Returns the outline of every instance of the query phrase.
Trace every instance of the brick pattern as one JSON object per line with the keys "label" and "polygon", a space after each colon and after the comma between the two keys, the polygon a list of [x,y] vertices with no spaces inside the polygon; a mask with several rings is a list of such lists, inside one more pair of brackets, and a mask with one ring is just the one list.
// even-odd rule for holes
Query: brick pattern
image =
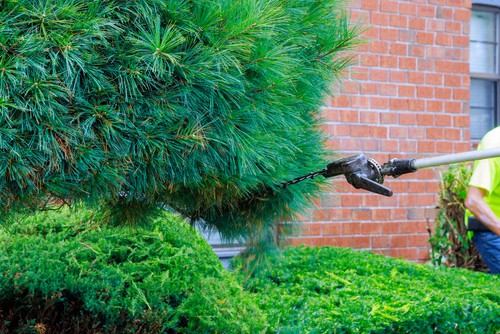
{"label": "brick pattern", "polygon": [[[362,152],[382,163],[392,158],[417,158],[470,150],[469,117],[469,58],[470,0],[358,0],[351,3],[351,16],[354,21],[361,21],[369,28],[361,35],[366,41],[356,53],[355,64],[348,73],[349,81],[344,81],[342,90],[327,100],[323,111],[326,119],[325,130],[329,137],[328,147],[344,156]],[[383,183],[394,191],[394,196],[389,198],[354,189],[341,178],[332,180],[332,191],[324,193],[318,203],[301,217],[302,229],[296,230],[286,240],[291,245],[305,244],[312,246],[330,245],[366,249],[379,253],[419,261],[427,261],[429,231],[434,223],[440,169],[424,169],[397,179],[389,178]]]}

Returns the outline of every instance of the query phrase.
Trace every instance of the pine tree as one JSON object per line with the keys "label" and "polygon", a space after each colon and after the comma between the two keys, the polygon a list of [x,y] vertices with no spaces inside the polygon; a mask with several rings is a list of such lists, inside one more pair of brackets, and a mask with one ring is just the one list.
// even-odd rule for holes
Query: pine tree
{"label": "pine tree", "polygon": [[82,0],[2,0],[0,6],[0,206],[5,213],[18,208],[42,208],[56,199],[65,203],[83,202],[105,206],[112,220],[134,222],[159,209],[170,208],[207,227],[214,227],[229,235],[243,233],[254,226],[267,226],[279,219],[286,219],[305,206],[318,190],[321,181],[306,182],[282,189],[281,182],[323,167],[327,157],[319,112],[327,92],[349,61],[348,51],[355,42],[360,30],[350,25],[342,0],[138,0],[134,1]]}

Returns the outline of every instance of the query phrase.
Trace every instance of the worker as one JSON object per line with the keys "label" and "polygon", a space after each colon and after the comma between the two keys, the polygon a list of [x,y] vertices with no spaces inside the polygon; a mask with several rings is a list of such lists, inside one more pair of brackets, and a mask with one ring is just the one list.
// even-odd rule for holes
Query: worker
{"label": "worker", "polygon": [[[473,236],[472,240],[492,274],[500,274],[500,157],[493,158],[476,161],[471,178],[469,182],[465,205],[469,212],[466,215],[469,230],[473,231]],[[489,131],[481,140],[478,146],[478,150],[496,148],[500,148],[500,126]]]}

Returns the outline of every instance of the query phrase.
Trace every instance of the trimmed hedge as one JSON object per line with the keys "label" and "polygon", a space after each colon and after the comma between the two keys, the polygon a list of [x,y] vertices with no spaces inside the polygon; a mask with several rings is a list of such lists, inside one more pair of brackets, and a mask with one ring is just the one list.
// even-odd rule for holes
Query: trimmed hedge
{"label": "trimmed hedge", "polygon": [[266,325],[261,313],[231,274],[226,271],[207,243],[198,233],[177,217],[165,214],[152,223],[151,227],[134,229],[103,227],[95,222],[92,212],[83,210],[73,212],[64,210],[41,213],[22,219],[17,223],[0,228],[0,333],[192,333],[260,333]]}
{"label": "trimmed hedge", "polygon": [[298,247],[286,249],[283,256],[274,256],[268,259],[268,266],[259,268],[251,277],[246,277],[244,272],[238,272],[247,290],[255,295],[261,309],[267,315],[270,333],[498,333],[500,329],[500,277],[459,269],[437,268],[378,255],[368,252],[326,247],[310,248]]}

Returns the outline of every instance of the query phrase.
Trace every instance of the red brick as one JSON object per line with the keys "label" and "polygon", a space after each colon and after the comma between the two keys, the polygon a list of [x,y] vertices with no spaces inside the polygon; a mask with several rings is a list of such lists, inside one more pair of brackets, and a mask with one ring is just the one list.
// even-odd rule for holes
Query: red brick
{"label": "red brick", "polygon": [[375,11],[370,13],[370,24],[375,25],[384,26],[384,27],[389,25],[389,14],[386,13],[376,12]]}
{"label": "red brick", "polygon": [[438,87],[436,87],[435,92],[435,97],[438,99],[448,100],[451,99],[452,95],[452,89],[448,88]]}
{"label": "red brick", "polygon": [[408,54],[408,45],[400,43],[391,43],[390,46],[390,54],[396,55],[400,55],[404,56]]}
{"label": "red brick", "polygon": [[442,101],[436,100],[428,100],[430,101],[426,101],[426,110],[429,111],[438,112],[442,112],[444,108],[444,105]]}
{"label": "red brick", "polygon": [[379,57],[373,54],[363,54],[365,55],[361,55],[360,63],[364,66],[378,66],[379,64]]}
{"label": "red brick", "polygon": [[453,36],[453,41],[452,45],[456,47],[469,47],[469,36]]}
{"label": "red brick", "polygon": [[402,29],[398,31],[398,38],[399,42],[412,44],[410,46],[410,47],[416,43],[416,33],[414,30],[410,30]]}
{"label": "red brick", "polygon": [[425,19],[417,17],[413,17],[415,18],[410,18],[409,23],[409,27],[410,29],[419,30],[425,30]]}
{"label": "red brick", "polygon": [[[338,238],[342,238],[340,237],[334,237],[336,238],[328,237],[320,237],[312,239],[311,238],[312,244],[312,246],[317,247],[325,246],[336,245],[338,244]],[[348,245],[343,245],[341,244],[338,246],[343,247],[348,247]]]}
{"label": "red brick", "polygon": [[385,69],[382,70],[378,69],[372,69],[370,72],[370,80],[378,82],[383,81],[388,81],[389,75],[389,71]]}
{"label": "red brick", "polygon": [[417,114],[417,121],[419,125],[425,126],[434,125],[435,119],[433,114],[423,113],[425,114]]}
{"label": "red brick", "polygon": [[367,249],[371,248],[371,238],[368,236],[353,236],[352,239],[352,247],[360,249]]}
{"label": "red brick", "polygon": [[435,152],[436,149],[434,141],[420,141],[418,144],[418,151],[421,152]]}
{"label": "red brick", "polygon": [[438,18],[447,19],[449,20],[453,18],[453,9],[449,8],[441,7],[437,7],[436,12],[436,17]]}
{"label": "red brick", "polygon": [[418,260],[418,253],[416,248],[401,248],[403,249],[399,249],[399,257],[405,259],[409,260],[414,261]]}
{"label": "red brick", "polygon": [[380,114],[380,120],[381,124],[398,124],[399,121],[397,120],[399,119],[398,114],[390,112],[385,112]]}
{"label": "red brick", "polygon": [[396,96],[397,94],[397,85],[395,84],[382,84],[382,82],[379,86],[379,94],[383,96]]}
{"label": "red brick", "polygon": [[329,104],[330,106],[339,107],[345,107],[349,106],[349,99],[347,95],[339,95],[341,96],[336,96],[332,98],[329,100]]}
{"label": "red brick", "polygon": [[426,30],[428,31],[432,31],[439,32],[444,31],[445,23],[445,21],[443,20],[427,20]]}
{"label": "red brick", "polygon": [[416,152],[417,150],[417,143],[414,141],[408,142],[410,141],[406,141],[404,142],[400,142],[399,145],[399,151],[404,152]]}
{"label": "red brick", "polygon": [[458,21],[462,21],[469,22],[471,18],[471,11],[468,9],[455,9],[454,14],[454,19]]}
{"label": "red brick", "polygon": [[321,231],[321,224],[315,223],[306,223],[308,224],[303,224],[302,227],[301,232],[303,233],[300,235],[305,236],[315,236],[320,235]]}
{"label": "red brick", "polygon": [[417,42],[420,44],[434,44],[435,36],[435,34],[434,33],[424,32],[417,32]]}
{"label": "red brick", "polygon": [[[373,124],[378,123],[379,119],[379,113],[377,112],[362,112],[361,115],[361,122],[364,123],[368,123]],[[371,107],[371,104],[370,105]]]}
{"label": "red brick", "polygon": [[459,127],[461,128],[470,126],[470,117],[465,115],[460,115],[456,116],[453,116],[453,126]]}
{"label": "red brick", "polygon": [[460,129],[450,128],[445,128],[444,131],[444,138],[448,139],[449,140],[460,140],[461,138],[461,133]]}
{"label": "red brick", "polygon": [[443,84],[443,75],[439,73],[428,73],[426,76],[426,84],[431,85],[439,86]]}
{"label": "red brick", "polygon": [[379,28],[380,39],[383,40],[397,41],[398,39],[398,29],[394,28]]}
{"label": "red brick", "polygon": [[387,109],[389,105],[389,100],[388,98],[378,97],[373,97],[371,98],[370,107],[373,109]]}
{"label": "red brick", "polygon": [[417,62],[415,58],[411,57],[401,57],[399,60],[399,67],[400,69],[415,70]]}
{"label": "red brick", "polygon": [[451,33],[458,34],[462,32],[462,23],[460,22],[450,21],[446,21],[445,24],[445,31]]}
{"label": "red brick", "polygon": [[395,56],[380,56],[380,67],[391,68],[397,68],[398,64],[398,58]]}
{"label": "red brick", "polygon": [[376,249],[377,248],[387,248],[391,247],[391,237],[389,236],[373,236],[372,239],[372,247]]}
{"label": "red brick", "polygon": [[454,88],[453,91],[453,98],[454,100],[458,100],[469,101],[470,97],[470,89],[468,88]]}
{"label": "red brick", "polygon": [[369,98],[365,96],[353,95],[352,95],[350,99],[351,101],[351,106],[355,108],[368,108],[369,106]]}
{"label": "red brick", "polygon": [[321,235],[340,235],[342,232],[342,224],[340,223],[326,223],[321,225],[322,230],[321,231]]}
{"label": "red brick", "polygon": [[381,232],[381,224],[377,222],[378,223],[369,222],[365,222],[361,224],[361,234],[366,235],[371,235],[380,234]]}
{"label": "red brick", "polygon": [[459,113],[462,112],[462,108],[463,106],[462,102],[450,101],[449,102],[445,102],[444,107],[445,112]]}
{"label": "red brick", "polygon": [[[468,49],[460,48],[446,48],[444,51],[444,58],[450,60],[455,60],[462,61],[463,53],[466,51],[468,51]],[[464,73],[468,73],[468,71],[464,71]],[[468,66],[468,61],[467,64]]]}
{"label": "red brick", "polygon": [[393,110],[399,110],[404,111],[408,110],[408,99],[390,99],[389,104],[390,102],[390,109]]}
{"label": "red brick", "polygon": [[450,46],[453,44],[453,39],[451,35],[444,33],[437,33],[436,36],[436,43],[437,45]]}
{"label": "red brick", "polygon": [[368,10],[372,10],[372,11],[380,9],[379,8],[379,1],[377,0],[361,0],[361,9]]}
{"label": "red brick", "polygon": [[407,82],[407,71],[391,71],[390,74],[390,81],[392,82],[396,82],[403,83]]}
{"label": "red brick", "polygon": [[434,88],[431,86],[418,86],[417,89],[417,97],[422,98],[433,98],[434,96]]}
{"label": "red brick", "polygon": [[361,94],[364,95],[376,95],[378,92],[378,85],[375,83],[371,83],[368,81],[361,86]]}
{"label": "red brick", "polygon": [[408,19],[406,16],[396,15],[390,15],[390,26],[395,27],[403,28],[407,28],[408,26]]}
{"label": "red brick", "polygon": [[425,54],[425,49],[423,46],[417,45],[410,45],[409,51],[409,55],[415,57],[423,57]]}
{"label": "red brick", "polygon": [[436,6],[421,4],[419,4],[417,9],[418,13],[417,15],[420,17],[428,17],[433,18],[431,17],[436,17]]}
{"label": "red brick", "polygon": [[437,60],[436,63],[436,71],[441,72],[453,72],[454,62],[445,60]]}
{"label": "red brick", "polygon": [[361,230],[361,224],[357,222],[347,222],[343,224],[342,225],[342,233],[343,235],[347,235],[360,234]]}
{"label": "red brick", "polygon": [[[436,46],[433,44],[434,45],[427,46],[426,49],[426,56],[429,58],[435,58],[440,59],[444,57],[444,52],[443,47],[440,47]],[[433,71],[434,71],[435,67],[435,63],[432,68]],[[427,68],[430,69],[431,69],[431,68]]]}
{"label": "red brick", "polygon": [[444,114],[439,114],[435,115],[435,122],[436,126],[439,126],[448,127],[452,125],[452,118],[450,115]]}
{"label": "red brick", "polygon": [[408,15],[412,16],[416,16],[417,12],[417,5],[414,3],[400,2],[399,7],[400,14]]}
{"label": "red brick", "polygon": [[380,11],[384,12],[388,12],[397,13],[399,9],[398,3],[397,1],[385,0],[381,0],[380,3]]}
{"label": "red brick", "polygon": [[[407,218],[407,209],[405,208],[393,208],[390,212],[390,219],[393,220],[403,220]],[[399,224],[399,232],[401,232],[400,228],[401,224]]]}
{"label": "red brick", "polygon": [[461,86],[461,77],[458,75],[445,75],[445,85],[448,86],[453,86],[458,87],[456,86]]}
{"label": "red brick", "polygon": [[468,75],[469,75],[469,63],[467,62],[454,62],[453,67],[454,74],[455,73],[462,73]]}
{"label": "red brick", "polygon": [[389,53],[389,42],[385,41],[381,41],[375,40],[370,43],[370,48],[372,53],[387,54]]}
{"label": "red brick", "polygon": [[412,85],[400,85],[398,88],[398,95],[402,97],[415,97],[416,95],[416,87]]}
{"label": "red brick", "polygon": [[353,237],[351,236],[346,237],[342,236],[337,236],[328,240],[331,243],[325,244],[322,245],[332,245],[338,247],[353,247]]}
{"label": "red brick", "polygon": [[357,110],[341,110],[340,113],[340,121],[343,122],[359,122],[359,111]]}

